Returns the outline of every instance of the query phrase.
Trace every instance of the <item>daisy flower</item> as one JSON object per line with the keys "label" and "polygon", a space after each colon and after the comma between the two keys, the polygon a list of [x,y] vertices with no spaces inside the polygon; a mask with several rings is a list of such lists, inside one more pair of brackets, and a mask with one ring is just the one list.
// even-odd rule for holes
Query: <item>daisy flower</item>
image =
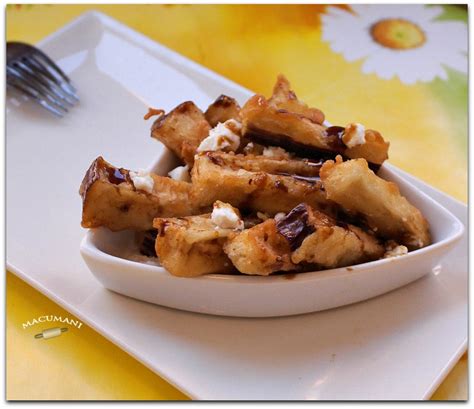
{"label": "daisy flower", "polygon": [[362,70],[365,74],[374,73],[385,80],[397,76],[403,83],[412,84],[418,81],[429,82],[436,78],[447,79],[446,66],[467,74],[467,25],[457,21],[439,21],[435,19],[442,14],[443,8],[439,6],[409,5],[351,5],[352,12],[335,7],[328,7],[326,13],[322,15],[322,40],[329,42],[332,51],[342,54],[348,62],[364,59]]}

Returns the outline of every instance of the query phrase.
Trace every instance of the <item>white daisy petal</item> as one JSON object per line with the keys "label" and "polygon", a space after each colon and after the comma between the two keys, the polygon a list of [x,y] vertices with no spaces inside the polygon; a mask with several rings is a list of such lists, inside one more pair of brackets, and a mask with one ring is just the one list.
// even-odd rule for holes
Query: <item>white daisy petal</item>
{"label": "white daisy petal", "polygon": [[468,65],[468,60],[466,55],[458,54],[453,54],[449,60],[441,61],[441,63],[449,67],[464,73],[467,73]]}
{"label": "white daisy petal", "polygon": [[[347,61],[352,62],[358,60],[371,54],[371,47],[366,47],[365,45],[367,44],[360,44],[360,46],[355,46],[351,49],[350,50],[346,50],[342,53]],[[357,44],[356,41],[355,44]]]}
{"label": "white daisy petal", "polygon": [[433,80],[437,77],[441,77],[446,76],[444,69],[438,64],[432,64],[426,63],[422,67],[416,66],[417,70],[413,69],[416,67],[410,67],[414,72],[418,74],[417,77],[420,81],[429,82]]}
{"label": "white daisy petal", "polygon": [[374,71],[382,78],[391,78],[396,75],[403,71],[407,70],[411,70],[411,59],[404,56],[400,56],[397,52],[389,51],[383,51],[377,54],[377,59],[378,63],[375,67]]}
{"label": "white daisy petal", "polygon": [[437,76],[441,79],[446,81],[447,79],[448,81],[448,76],[445,69],[442,67],[441,66],[439,72],[438,70]]}
{"label": "white daisy petal", "polygon": [[427,20],[433,20],[441,15],[444,11],[443,7],[436,5],[429,5],[431,6],[427,6],[423,7],[423,12],[422,12],[424,16]]}
{"label": "white daisy petal", "polygon": [[370,55],[365,61],[362,66],[362,72],[366,74],[368,74],[377,72],[377,67],[383,64],[383,59],[377,57],[379,56],[376,55]]}
{"label": "white daisy petal", "polygon": [[423,13],[423,6],[415,5],[368,5],[364,15],[363,15],[366,20],[371,21],[376,20],[391,19],[389,18],[398,19],[406,19],[411,21],[413,19],[419,18],[420,14]]}
{"label": "white daisy petal", "polygon": [[425,32],[428,40],[436,43],[440,49],[453,47],[459,50],[467,52],[468,46],[468,34],[467,25],[461,22],[447,22],[444,21],[440,22],[431,23],[425,27]]}
{"label": "white daisy petal", "polygon": [[352,3],[351,8],[359,17],[364,17],[370,10],[370,5],[357,4],[353,4]]}
{"label": "white daisy petal", "polygon": [[404,5],[402,11],[400,9],[399,18],[404,18],[409,21],[422,25],[426,24],[435,18],[443,12],[443,8],[439,6],[428,7],[424,5]]}
{"label": "white daisy petal", "polygon": [[[352,12],[331,6],[326,9],[326,14],[321,17],[322,39],[328,42],[332,50],[343,55],[346,60],[353,61],[365,58],[361,68],[363,73],[369,74],[374,73],[383,79],[389,79],[397,76],[403,83],[412,84],[418,81],[431,81],[438,77],[444,80],[448,78],[445,66],[467,73],[467,25],[457,21],[439,21],[435,20],[443,11],[443,7],[419,5],[351,5]],[[377,37],[377,41],[371,36],[370,29],[375,23],[385,20],[404,20],[409,23],[397,24],[396,29],[413,30],[413,25],[424,33],[424,39],[413,48],[407,48],[411,45],[402,41],[421,41],[409,36],[404,40],[390,39],[391,31],[391,25],[385,25],[377,26],[382,37]],[[389,41],[395,41],[396,50]]]}
{"label": "white daisy petal", "polygon": [[389,18],[395,18],[399,17],[401,8],[404,5],[353,5],[351,6],[360,17],[369,22],[373,23],[373,22]]}
{"label": "white daisy petal", "polygon": [[405,70],[398,72],[398,76],[401,82],[410,85],[414,84],[419,78],[419,73],[418,75],[415,71],[409,70]]}
{"label": "white daisy petal", "polygon": [[353,15],[350,11],[343,9],[339,7],[331,6],[330,6],[326,8],[326,11],[327,15],[338,17],[348,17],[348,16],[352,17]]}

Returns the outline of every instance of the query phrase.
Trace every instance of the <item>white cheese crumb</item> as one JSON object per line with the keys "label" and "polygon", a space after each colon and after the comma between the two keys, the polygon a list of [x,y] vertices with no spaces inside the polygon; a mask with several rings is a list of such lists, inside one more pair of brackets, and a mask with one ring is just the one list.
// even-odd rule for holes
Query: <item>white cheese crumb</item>
{"label": "white cheese crumb", "polygon": [[262,154],[266,157],[273,158],[279,158],[286,157],[288,154],[285,150],[279,147],[275,147],[271,146],[269,147],[265,147]]}
{"label": "white cheese crumb", "polygon": [[125,255],[125,258],[131,261],[134,261],[150,265],[161,266],[161,264],[159,263],[157,258],[149,257],[144,255],[132,253]]}
{"label": "white cheese crumb", "polygon": [[179,181],[190,182],[191,180],[189,172],[189,168],[188,165],[184,165],[186,166],[179,166],[168,172],[168,176],[173,179]]}
{"label": "white cheese crumb", "polygon": [[274,220],[278,222],[278,221],[283,219],[286,215],[285,213],[281,212],[277,213],[274,217]]}
{"label": "white cheese crumb", "polygon": [[348,148],[352,148],[356,146],[361,145],[366,143],[365,134],[365,128],[362,124],[358,123],[352,123],[346,126],[343,138],[343,141]]}
{"label": "white cheese crumb", "polygon": [[406,246],[402,245],[395,245],[393,246],[388,246],[384,255],[383,258],[387,258],[396,257],[404,255],[408,253],[408,250]]}
{"label": "white cheese crumb", "polygon": [[257,216],[260,220],[264,221],[268,219],[269,219],[269,215],[265,213],[261,212],[257,212]]}
{"label": "white cheese crumb", "polygon": [[136,171],[130,171],[129,174],[136,189],[140,189],[145,191],[149,193],[153,192],[154,185],[154,181],[150,174],[141,168],[140,170]]}
{"label": "white cheese crumb", "polygon": [[214,202],[213,210],[211,216],[212,222],[219,228],[225,229],[229,229],[244,230],[244,223],[243,221],[232,206],[228,204],[218,201]]}
{"label": "white cheese crumb", "polygon": [[240,145],[240,137],[241,123],[233,119],[229,119],[223,123],[218,123],[214,128],[210,130],[209,135],[202,141],[197,149],[197,152],[212,151],[216,151],[220,150],[225,151],[236,151]]}

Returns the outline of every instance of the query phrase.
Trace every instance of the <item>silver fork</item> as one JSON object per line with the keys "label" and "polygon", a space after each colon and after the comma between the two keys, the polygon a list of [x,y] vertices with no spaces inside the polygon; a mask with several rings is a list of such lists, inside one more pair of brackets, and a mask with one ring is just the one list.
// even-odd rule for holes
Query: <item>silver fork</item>
{"label": "silver fork", "polygon": [[53,114],[61,117],[73,106],[79,101],[76,90],[71,83],[70,79],[63,72],[47,55],[37,48],[27,44],[19,42],[7,42],[7,64],[6,69],[7,81],[7,85],[25,94],[31,98]]}

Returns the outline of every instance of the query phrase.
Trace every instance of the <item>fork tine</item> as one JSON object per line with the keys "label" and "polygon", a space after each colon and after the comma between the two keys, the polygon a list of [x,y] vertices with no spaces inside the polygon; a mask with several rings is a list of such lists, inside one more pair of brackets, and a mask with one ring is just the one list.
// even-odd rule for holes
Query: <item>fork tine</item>
{"label": "fork tine", "polygon": [[[59,78],[57,75],[53,75],[52,70],[48,68],[47,64],[41,61],[39,55],[33,54],[27,59],[31,64],[46,77],[52,81],[62,90],[69,96],[77,102],[79,99],[77,96],[75,88],[69,83],[65,83],[62,79],[62,77]],[[68,87],[61,84],[69,85]]]}
{"label": "fork tine", "polygon": [[73,106],[76,101],[74,99],[70,98],[68,94],[63,91],[56,83],[47,77],[31,63],[30,59],[26,58],[23,58],[23,62],[19,60],[14,63],[14,66],[17,65],[19,69],[26,71],[32,76],[40,82],[52,92],[52,93],[65,102],[70,106]]}
{"label": "fork tine", "polygon": [[32,88],[42,96],[62,110],[66,112],[68,111],[67,107],[59,100],[55,96],[48,87],[44,86],[36,77],[36,76],[31,74],[17,66],[13,67],[11,66],[7,66],[7,70],[11,75],[15,76],[18,80],[22,81],[31,88]]}
{"label": "fork tine", "polygon": [[54,61],[50,59],[47,55],[40,50],[35,48],[35,52],[33,54],[39,57],[44,61],[47,68],[51,69],[55,75],[56,75],[62,78],[64,82],[63,82],[66,87],[68,87],[71,92],[74,96],[77,92],[73,85],[72,85],[70,80],[64,72],[58,67]]}
{"label": "fork tine", "polygon": [[38,93],[34,92],[29,88],[18,82],[13,78],[11,76],[7,76],[7,85],[18,90],[19,91],[29,96],[36,102],[44,108],[51,112],[59,117],[63,117],[63,112],[57,109],[51,105],[44,99],[39,96]]}
{"label": "fork tine", "polygon": [[39,82],[34,76],[23,70],[21,68],[9,66],[7,64],[7,74],[17,79],[17,83],[21,84],[36,92],[38,96],[42,97],[58,107],[65,112],[69,112],[68,111],[67,107],[62,104],[61,101],[58,101],[48,88]]}

